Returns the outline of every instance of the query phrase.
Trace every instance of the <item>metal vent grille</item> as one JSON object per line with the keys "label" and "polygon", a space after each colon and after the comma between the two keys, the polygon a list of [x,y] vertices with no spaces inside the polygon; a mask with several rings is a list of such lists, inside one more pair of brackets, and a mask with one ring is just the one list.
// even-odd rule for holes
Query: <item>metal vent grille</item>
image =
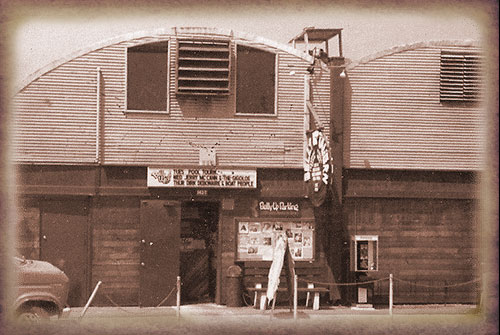
{"label": "metal vent grille", "polygon": [[229,41],[219,40],[178,40],[177,75],[177,94],[205,95],[210,95],[229,94],[230,70],[230,45]]}
{"label": "metal vent grille", "polygon": [[475,53],[463,53],[441,52],[441,64],[440,87],[440,101],[463,102],[475,102],[479,100],[481,89],[480,71],[481,65],[481,58],[479,54]]}

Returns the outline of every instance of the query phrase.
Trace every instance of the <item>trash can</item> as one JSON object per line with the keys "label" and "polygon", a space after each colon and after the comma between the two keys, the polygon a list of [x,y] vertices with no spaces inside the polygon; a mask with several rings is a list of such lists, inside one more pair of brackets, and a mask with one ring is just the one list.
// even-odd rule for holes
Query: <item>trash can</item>
{"label": "trash can", "polygon": [[242,269],[236,265],[232,265],[227,268],[226,274],[227,280],[226,299],[226,303],[228,307],[242,307],[241,286],[241,279]]}

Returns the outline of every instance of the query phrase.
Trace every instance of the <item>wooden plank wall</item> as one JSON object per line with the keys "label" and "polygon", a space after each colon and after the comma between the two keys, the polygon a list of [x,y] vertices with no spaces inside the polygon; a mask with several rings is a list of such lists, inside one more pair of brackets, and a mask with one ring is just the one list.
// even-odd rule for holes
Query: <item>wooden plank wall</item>
{"label": "wooden plank wall", "polygon": [[[349,234],[368,234],[379,235],[379,271],[370,274],[375,278],[388,277],[390,273],[405,282],[394,280],[394,303],[478,303],[478,284],[473,284],[445,289],[444,286],[465,282],[478,278],[478,232],[474,204],[471,200],[433,199],[403,199],[359,198],[357,199],[348,199],[345,204]],[[375,284],[375,294],[380,303],[388,303],[388,280]]]}
{"label": "wooden plank wall", "polygon": [[139,293],[140,247],[140,232],[139,228],[140,202],[138,198],[108,198],[101,198],[93,210],[93,243],[92,288],[99,280],[103,282],[94,304],[113,305],[105,295],[107,295],[119,305],[138,305]]}
{"label": "wooden plank wall", "polygon": [[23,203],[18,209],[17,213],[18,217],[17,235],[16,248],[17,256],[21,257],[23,256],[27,259],[34,259],[38,260],[40,257],[40,208],[36,204],[30,203]]}

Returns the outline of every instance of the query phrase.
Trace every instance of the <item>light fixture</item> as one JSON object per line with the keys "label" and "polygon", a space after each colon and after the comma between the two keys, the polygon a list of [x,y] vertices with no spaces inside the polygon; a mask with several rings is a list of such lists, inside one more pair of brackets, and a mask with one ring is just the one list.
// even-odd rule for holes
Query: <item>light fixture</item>
{"label": "light fixture", "polygon": [[344,70],[339,74],[340,79],[341,78],[345,78],[346,76],[346,74]]}

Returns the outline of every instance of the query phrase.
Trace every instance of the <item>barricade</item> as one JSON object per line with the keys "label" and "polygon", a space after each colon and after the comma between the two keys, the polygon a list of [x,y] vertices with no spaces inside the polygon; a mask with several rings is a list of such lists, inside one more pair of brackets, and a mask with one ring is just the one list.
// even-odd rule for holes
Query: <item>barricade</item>
{"label": "barricade", "polygon": [[[310,279],[299,279],[297,275],[294,276],[293,307],[293,316],[295,320],[297,317],[297,306],[298,282],[303,282],[316,285],[339,286],[355,286],[363,284],[363,285],[389,280],[389,314],[392,315],[393,311],[394,281],[410,283],[416,286],[431,288],[447,288],[463,286],[478,282],[481,279],[475,279],[465,282],[442,285],[435,285],[419,284],[412,281],[396,278],[395,278],[392,273],[387,277],[359,283],[344,283],[311,281]],[[176,285],[169,293],[156,307],[160,307],[176,290],[177,295],[176,304],[176,314],[177,318],[180,318],[181,295],[181,279],[178,275]],[[83,318],[96,295],[100,286],[105,284],[99,280],[84,308],[79,319]],[[116,307],[125,312],[133,314],[139,314],[136,312],[131,312],[118,305],[108,294],[102,293],[111,304]]]}
{"label": "barricade", "polygon": [[[355,283],[343,283],[325,282],[311,281],[307,281],[308,283],[312,283],[316,285],[341,286],[354,286],[363,285],[389,280],[389,314],[392,315],[393,311],[393,305],[394,287],[393,283],[395,279],[396,281],[411,283],[416,286],[431,288],[442,288],[446,289],[452,287],[457,287],[471,284],[479,281],[481,279],[475,279],[465,282],[457,283],[453,284],[439,285],[433,285],[419,284],[412,281],[395,278],[392,273],[387,277],[374,280]],[[294,304],[294,310],[293,314],[295,320],[297,313],[296,308],[298,307]],[[295,281],[298,282],[307,282],[300,279],[295,275]],[[294,293],[294,302],[296,301],[296,290]]]}
{"label": "barricade", "polygon": [[[180,317],[181,295],[181,286],[182,284],[180,276],[177,276],[176,286],[172,288],[172,289],[164,299],[157,305],[154,307],[156,308],[160,307],[172,294],[175,290],[177,294],[176,301],[176,316],[178,320]],[[84,308],[80,316],[80,320],[83,318],[97,293],[98,290],[102,283],[102,281],[99,281]],[[131,314],[139,314],[139,313],[135,312],[131,312],[119,305],[106,293],[103,292],[102,295],[115,307],[119,309],[124,312]],[[140,313],[141,315],[145,313]]]}

